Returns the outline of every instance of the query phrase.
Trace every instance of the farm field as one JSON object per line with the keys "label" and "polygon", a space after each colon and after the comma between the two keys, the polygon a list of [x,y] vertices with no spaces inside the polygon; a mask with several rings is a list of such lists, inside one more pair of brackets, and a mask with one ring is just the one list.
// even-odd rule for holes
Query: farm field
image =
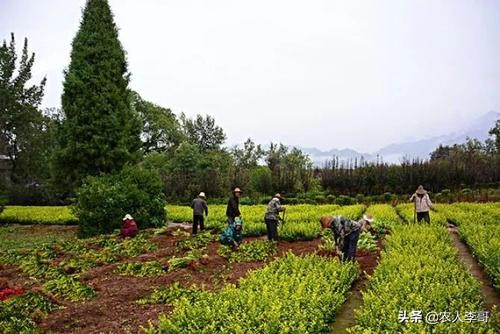
{"label": "farm field", "polygon": [[[0,229],[0,290],[8,288],[0,309],[0,331],[7,333],[124,333],[239,333],[324,333],[329,331],[359,333],[425,333],[495,333],[498,329],[498,312],[493,305],[498,305],[499,233],[498,204],[456,204],[436,206],[431,225],[413,224],[412,206],[375,205],[371,206],[299,205],[287,207],[286,221],[279,229],[281,240],[274,244],[264,240],[263,206],[242,206],[245,240],[237,253],[219,245],[217,231],[225,225],[224,206],[211,205],[207,225],[210,230],[193,237],[179,225],[143,231],[134,239],[122,240],[116,234],[84,239],[76,239],[77,226],[44,225],[58,220],[63,211],[74,222],[67,208],[53,208],[37,214],[36,208],[8,207],[3,214],[22,217],[21,224],[31,220],[38,225],[1,224]],[[375,216],[373,235],[362,235],[355,263],[341,263],[334,255],[331,237],[320,230],[319,217],[323,215],[341,215],[356,219],[366,212]],[[458,233],[487,275],[488,282],[479,280],[462,261],[448,230],[449,222],[457,225]],[[167,205],[167,220],[186,223],[191,220],[191,208]],[[462,321],[445,321],[432,324],[425,322],[425,315],[434,313],[449,317],[458,315]],[[355,289],[363,291],[353,312],[346,312]],[[488,283],[497,292],[486,301],[481,287]],[[420,321],[411,321],[410,315],[419,310],[424,318]]]}

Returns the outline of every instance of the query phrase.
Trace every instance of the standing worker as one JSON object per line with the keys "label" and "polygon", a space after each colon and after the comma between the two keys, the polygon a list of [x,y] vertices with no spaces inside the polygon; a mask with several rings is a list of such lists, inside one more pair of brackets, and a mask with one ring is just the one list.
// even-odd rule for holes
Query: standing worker
{"label": "standing worker", "polygon": [[228,202],[226,211],[226,215],[228,218],[228,223],[230,224],[234,224],[235,220],[236,217],[240,217],[241,213],[239,209],[239,200],[241,196],[241,192],[240,188],[236,187],[232,192],[232,196],[230,197]]}
{"label": "standing worker", "polygon": [[434,207],[427,192],[422,185],[419,185],[415,193],[410,197],[410,201],[413,201],[415,204],[415,210],[416,214],[417,222],[419,222],[423,219],[426,223],[430,224],[430,219],[429,210]]}
{"label": "standing worker", "polygon": [[198,223],[200,227],[200,230],[204,230],[204,218],[203,214],[205,213],[206,216],[208,216],[208,206],[206,201],[206,197],[204,192],[200,192],[200,193],[197,198],[195,198],[192,202],[191,206],[193,210],[193,222],[192,233],[193,235],[197,234],[198,227]]}
{"label": "standing worker", "polygon": [[336,248],[336,253],[341,256],[343,261],[354,261],[357,249],[357,245],[359,238],[361,232],[368,232],[371,228],[371,224],[374,220],[371,215],[363,215],[363,218],[358,221],[354,221],[341,216],[325,216],[321,217],[320,221],[322,228],[329,228],[333,231]]}
{"label": "standing worker", "polygon": [[280,200],[282,199],[281,195],[277,192],[268,204],[264,219],[266,224],[267,235],[268,241],[273,241],[277,240],[277,227],[280,219],[279,212],[285,211],[285,207],[281,206]]}

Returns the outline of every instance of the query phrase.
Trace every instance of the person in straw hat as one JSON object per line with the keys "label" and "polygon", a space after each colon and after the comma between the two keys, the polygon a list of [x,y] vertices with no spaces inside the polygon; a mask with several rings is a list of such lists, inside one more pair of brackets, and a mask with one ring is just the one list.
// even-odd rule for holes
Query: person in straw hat
{"label": "person in straw hat", "polygon": [[242,192],[240,188],[236,187],[232,192],[232,196],[229,198],[226,211],[226,216],[228,217],[228,221],[229,225],[234,224],[235,220],[236,217],[240,217],[241,213],[239,209],[239,202],[241,195]]}
{"label": "person in straw hat", "polygon": [[203,214],[205,213],[205,216],[208,216],[208,206],[206,201],[206,197],[204,192],[200,192],[197,198],[193,199],[191,206],[193,210],[193,220],[192,233],[193,235],[197,234],[198,228],[199,224],[200,230],[204,230],[204,218]]}
{"label": "person in straw hat", "polygon": [[277,229],[278,223],[280,219],[279,212],[285,211],[285,207],[281,206],[282,196],[278,193],[274,195],[274,196],[268,204],[266,212],[264,218],[265,224],[266,222],[267,237],[269,241],[273,241],[277,240]]}
{"label": "person in straw hat", "polygon": [[361,232],[366,232],[371,230],[371,224],[375,219],[370,215],[363,215],[362,219],[355,221],[349,219],[341,216],[325,216],[321,217],[320,222],[322,228],[329,228],[333,231],[336,248],[336,253],[341,257],[343,261],[354,261],[356,253],[358,240]]}
{"label": "person in straw hat", "polygon": [[429,224],[430,220],[429,210],[434,207],[427,192],[422,185],[419,185],[417,189],[414,194],[410,197],[410,201],[413,201],[415,204],[415,210],[416,214],[417,222],[424,221]]}
{"label": "person in straw hat", "polygon": [[130,214],[126,214],[122,220],[122,225],[120,231],[121,236],[125,238],[128,237],[134,237],[138,232],[138,228],[137,224],[133,218]]}

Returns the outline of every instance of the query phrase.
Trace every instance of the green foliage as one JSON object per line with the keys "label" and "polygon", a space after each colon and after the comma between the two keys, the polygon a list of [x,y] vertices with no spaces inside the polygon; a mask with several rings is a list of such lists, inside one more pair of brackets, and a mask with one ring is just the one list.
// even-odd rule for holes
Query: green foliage
{"label": "green foliage", "polygon": [[439,333],[486,333],[486,328],[490,327],[490,333],[494,325],[475,322],[470,323],[465,322],[429,324],[425,322],[398,322],[399,311],[421,310],[424,315],[430,312],[459,312],[462,316],[471,310],[484,310],[478,281],[474,279],[458,258],[457,252],[445,227],[436,225],[395,225],[391,235],[387,236],[384,250],[379,264],[370,280],[369,289],[363,295],[363,305],[361,309],[356,310],[356,325],[351,331],[357,333],[422,333],[426,332]]}
{"label": "green foliage", "polygon": [[205,255],[202,254],[202,250],[194,249],[188,252],[187,252],[185,256],[181,257],[177,257],[175,256],[171,257],[168,261],[168,269],[169,271],[173,271],[180,268],[184,268],[194,261],[198,260],[200,258]]}
{"label": "green foliage", "polygon": [[342,264],[336,260],[328,260],[315,255],[300,257],[289,254],[284,257],[274,261],[262,269],[254,271],[239,282],[239,288],[230,285],[217,292],[200,294],[196,299],[194,308],[190,299],[182,297],[173,302],[174,312],[167,317],[161,315],[157,327],[151,324],[147,333],[298,333],[324,333],[328,328],[328,322],[332,321],[335,313],[345,300],[345,295],[356,276],[357,270],[353,263]]}
{"label": "green foliage", "polygon": [[56,278],[48,280],[43,286],[44,290],[53,294],[57,296],[60,296],[71,301],[83,301],[91,298],[95,296],[95,291],[91,288],[83,284],[74,277],[63,275],[61,275]]}
{"label": "green foliage", "polygon": [[242,243],[239,247],[237,251],[233,251],[230,246],[220,245],[218,252],[220,256],[227,258],[231,262],[249,262],[264,261],[268,260],[271,256],[275,254],[277,250],[277,246],[275,242],[271,242],[263,240],[254,240],[256,241],[246,242]]}
{"label": "green foliage", "polygon": [[185,114],[181,114],[180,118],[183,126],[184,131],[189,143],[195,145],[201,152],[205,152],[215,150],[219,150],[226,138],[226,136],[222,128],[215,124],[215,119],[208,115],[203,116],[198,114],[195,119],[191,119],[185,116]]}
{"label": "green foliage", "polygon": [[368,251],[374,251],[377,249],[376,240],[375,236],[368,232],[362,232],[360,235],[358,242],[358,248],[360,249],[364,249]]}
{"label": "green foliage", "polygon": [[82,183],[86,176],[94,176],[104,173],[110,173],[120,170],[125,163],[135,161],[139,157],[141,121],[131,108],[131,97],[128,89],[129,77],[125,53],[118,38],[118,32],[107,0],[87,0],[80,26],[72,44],[71,61],[65,75],[63,86],[62,105],[64,116],[58,136],[59,148],[52,168],[55,180],[60,189],[70,194]]}
{"label": "green foliage", "polygon": [[168,151],[176,147],[186,139],[182,131],[180,123],[174,113],[169,109],[164,108],[153,103],[143,100],[138,93],[132,91],[132,107],[140,117],[142,122],[142,131],[141,136],[143,151],[147,154],[151,152],[163,152]]}
{"label": "green foliage", "polygon": [[5,39],[0,47],[0,103],[1,107],[0,118],[0,154],[8,157],[9,161],[4,161],[9,167],[5,172],[8,179],[5,195],[12,197],[16,190],[25,188],[29,185],[47,183],[49,176],[46,166],[51,152],[53,140],[52,131],[52,119],[44,115],[39,109],[43,96],[46,81],[45,77],[39,84],[31,84],[32,70],[35,59],[35,54],[28,51],[28,40],[25,39],[19,63],[16,53],[14,36],[12,32],[10,44]]}
{"label": "green foliage", "polygon": [[269,149],[266,153],[265,159],[268,167],[272,173],[273,189],[278,189],[282,192],[286,193],[307,192],[313,190],[315,184],[315,180],[313,172],[313,165],[311,159],[299,149],[295,147],[291,149],[282,144],[277,145],[272,142]]}
{"label": "green foliage", "polygon": [[7,206],[4,211],[5,212],[0,213],[0,222],[8,224],[22,224],[31,225],[35,224],[52,225],[73,225],[78,223],[76,217],[71,212],[70,208],[64,206],[60,207],[40,206]]}
{"label": "green foliage", "polygon": [[264,166],[257,166],[250,171],[249,183],[249,187],[251,191],[255,193],[266,194],[271,194],[272,190],[272,172],[268,167]]}
{"label": "green foliage", "polygon": [[144,277],[159,276],[165,273],[165,271],[160,263],[156,261],[150,261],[146,262],[136,262],[124,263],[120,264],[116,267],[115,272],[120,274],[120,275]]}
{"label": "green foliage", "polygon": [[166,287],[157,288],[149,295],[142,298],[137,301],[137,304],[141,305],[152,304],[166,304],[171,305],[176,301],[183,298],[187,299],[190,303],[194,303],[197,299],[202,293],[202,291],[197,289],[194,287],[186,289],[180,286],[178,282],[174,282],[173,284]]}
{"label": "green foliage", "polygon": [[328,251],[331,251],[335,249],[335,242],[332,231],[328,229],[323,229],[321,232],[321,243],[319,246],[320,249]]}
{"label": "green foliage", "polygon": [[484,268],[491,279],[495,288],[500,291],[500,214],[500,208],[490,204],[457,203],[452,205],[439,205],[439,212],[444,214],[449,220],[458,225],[458,231],[460,236],[472,250],[473,254]]}
{"label": "green foliage", "polygon": [[29,292],[22,295],[12,297],[7,300],[2,302],[0,300],[0,332],[6,334],[17,334],[21,333],[26,334],[31,334],[42,333],[36,329],[36,324],[32,319],[36,317],[44,316],[58,308],[46,298],[35,292]]}
{"label": "green foliage", "polygon": [[177,242],[177,249],[181,251],[185,251],[204,248],[211,242],[216,239],[210,232],[202,231],[192,237],[189,233],[185,237]]}
{"label": "green foliage", "polygon": [[121,226],[122,217],[128,213],[132,215],[140,228],[162,225],[165,219],[165,200],[162,191],[162,183],[157,173],[138,166],[126,166],[122,171],[116,174],[97,177],[89,177],[84,184],[77,192],[77,197],[74,207],[75,214],[78,218],[81,236],[90,236],[102,233],[109,233]]}

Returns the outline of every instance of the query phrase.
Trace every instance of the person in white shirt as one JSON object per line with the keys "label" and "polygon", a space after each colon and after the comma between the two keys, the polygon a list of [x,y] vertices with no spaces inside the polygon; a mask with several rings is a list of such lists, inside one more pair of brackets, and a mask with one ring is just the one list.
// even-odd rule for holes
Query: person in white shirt
{"label": "person in white shirt", "polygon": [[434,207],[427,192],[421,184],[417,189],[415,193],[410,197],[410,201],[413,201],[415,204],[415,209],[417,217],[417,222],[421,222],[423,220],[429,224],[430,220],[429,210]]}

